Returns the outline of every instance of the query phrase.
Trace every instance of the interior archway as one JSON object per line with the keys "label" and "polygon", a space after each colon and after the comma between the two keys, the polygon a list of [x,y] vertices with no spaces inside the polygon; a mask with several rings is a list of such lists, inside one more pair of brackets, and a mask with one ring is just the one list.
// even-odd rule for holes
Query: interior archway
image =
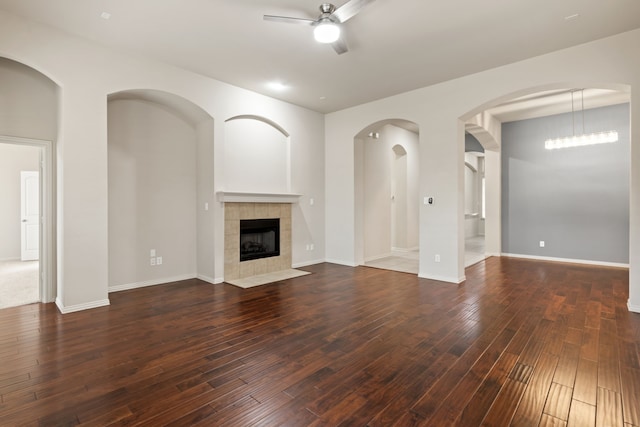
{"label": "interior archway", "polygon": [[[11,298],[11,305],[19,305],[36,301],[53,302],[57,296],[55,241],[55,154],[58,131],[59,85],[42,72],[20,62],[0,57],[0,95],[6,107],[0,117],[0,142],[3,146],[2,163],[3,176],[18,177],[23,169],[39,173],[38,197],[36,202],[39,206],[37,223],[38,235],[35,240],[38,244],[37,261],[27,261],[34,265],[25,276],[21,266],[19,275],[26,280],[10,281],[6,283],[20,283],[21,289],[7,289]],[[21,227],[25,219],[20,212],[20,182],[11,178],[2,180],[3,207],[0,218],[3,240],[0,251],[0,260],[24,264],[21,252]],[[32,296],[28,300],[22,297],[25,290]],[[23,155],[30,152],[28,162]]]}
{"label": "interior archway", "polygon": [[418,274],[419,244],[419,208],[418,204],[419,142],[418,126],[414,123],[406,120],[395,119],[377,122],[363,129],[354,139],[355,153],[356,246],[356,257],[358,264],[413,273]]}
{"label": "interior archway", "polygon": [[[504,245],[509,243],[508,226],[505,222],[510,210],[515,209],[505,198],[504,189],[512,186],[508,172],[502,169],[510,160],[503,158],[504,141],[503,124],[512,124],[512,126],[529,121],[539,121],[555,119],[555,123],[546,127],[550,129],[557,128],[559,123],[565,127],[564,133],[575,133],[575,122],[571,130],[572,115],[578,114],[578,121],[587,116],[586,126],[579,122],[578,132],[583,132],[582,127],[589,128],[588,118],[599,109],[630,102],[629,87],[622,85],[587,85],[563,83],[527,89],[485,103],[482,110],[476,109],[465,115],[464,129],[476,136],[485,149],[486,183],[486,223],[487,255],[497,255],[505,253],[515,256],[605,264],[610,264],[610,260],[601,259],[597,256],[581,255],[568,249],[564,251],[552,252],[543,236],[529,236],[529,249],[520,249],[513,254],[513,243],[510,249]],[[577,90],[581,93],[580,104],[572,105],[571,92]],[[545,200],[527,190],[531,198],[537,198],[541,205]],[[626,204],[627,212],[619,215],[628,216],[628,193],[626,202],[621,199],[620,204]],[[535,217],[534,222],[519,228],[534,229]],[[565,159],[567,168],[574,156],[570,156]],[[574,215],[579,218],[588,210],[586,206],[582,212]],[[628,265],[628,254],[626,262],[614,262],[615,265]],[[628,247],[628,231],[622,246]],[[579,193],[589,192],[589,189],[583,188]],[[620,162],[617,169],[625,169]],[[555,193],[556,189],[552,188],[548,193]],[[556,137],[561,135],[551,135],[546,138]],[[573,237],[565,240],[578,240]]]}

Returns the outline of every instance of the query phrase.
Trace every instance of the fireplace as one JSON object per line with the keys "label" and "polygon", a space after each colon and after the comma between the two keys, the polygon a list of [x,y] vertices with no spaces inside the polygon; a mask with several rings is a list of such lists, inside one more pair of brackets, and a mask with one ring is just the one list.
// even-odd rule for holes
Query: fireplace
{"label": "fireplace", "polygon": [[[225,234],[224,243],[225,247],[224,280],[230,280],[241,279],[292,268],[291,249],[291,220],[292,214],[291,203],[239,202],[232,202],[224,201],[225,217]],[[265,258],[260,258],[241,260],[240,253],[240,246],[242,241],[240,237],[240,223],[246,220],[259,220],[261,219],[279,220],[279,233],[274,233],[279,240],[278,245],[279,255],[270,256]],[[250,221],[244,224],[252,225]]]}
{"label": "fireplace", "polygon": [[244,219],[240,220],[240,262],[271,257],[276,257],[280,255],[280,218],[269,218],[267,219]]}

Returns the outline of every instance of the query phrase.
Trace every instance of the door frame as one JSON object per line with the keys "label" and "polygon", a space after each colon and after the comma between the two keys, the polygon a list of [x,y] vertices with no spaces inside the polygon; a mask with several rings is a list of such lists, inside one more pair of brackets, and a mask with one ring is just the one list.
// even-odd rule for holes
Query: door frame
{"label": "door frame", "polygon": [[54,196],[53,190],[54,186],[53,141],[0,135],[0,143],[30,146],[40,148],[40,232],[39,287],[40,301],[44,303],[54,302],[56,297],[55,259]]}

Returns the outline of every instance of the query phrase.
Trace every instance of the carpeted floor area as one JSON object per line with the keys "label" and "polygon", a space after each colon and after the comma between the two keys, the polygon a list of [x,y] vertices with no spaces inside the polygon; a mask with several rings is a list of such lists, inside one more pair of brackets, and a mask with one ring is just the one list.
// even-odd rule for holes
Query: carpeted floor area
{"label": "carpeted floor area", "polygon": [[2,261],[0,264],[0,309],[10,307],[33,303],[39,301],[39,285],[38,281],[39,265],[39,261]]}

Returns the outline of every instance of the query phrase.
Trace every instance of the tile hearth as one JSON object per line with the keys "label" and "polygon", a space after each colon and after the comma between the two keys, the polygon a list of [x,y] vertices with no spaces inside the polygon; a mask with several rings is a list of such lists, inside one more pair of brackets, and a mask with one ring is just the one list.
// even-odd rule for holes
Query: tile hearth
{"label": "tile hearth", "polygon": [[305,271],[293,269],[286,270],[263,274],[242,279],[230,280],[225,281],[228,283],[245,289],[257,286],[263,285],[306,275],[311,274],[311,273]]}

